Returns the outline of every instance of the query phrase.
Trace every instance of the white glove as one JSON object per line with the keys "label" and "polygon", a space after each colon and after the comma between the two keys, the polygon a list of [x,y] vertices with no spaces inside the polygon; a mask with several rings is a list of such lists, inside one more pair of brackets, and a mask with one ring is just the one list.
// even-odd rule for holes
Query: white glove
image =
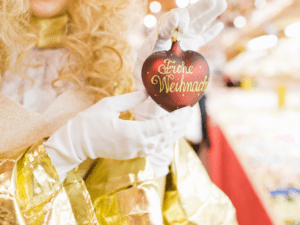
{"label": "white glove", "polygon": [[222,13],[226,10],[227,6],[226,0],[201,0],[191,5],[186,8],[181,8],[173,9],[167,13],[162,16],[159,28],[159,36],[156,42],[154,47],[153,52],[165,50],[169,50],[171,46],[171,31],[174,29],[178,29],[180,38],[180,45],[183,50],[189,50],[198,51],[199,48],[207,43],[213,39],[224,29],[224,25],[221,21],[217,23],[211,27],[210,26],[215,19]]}
{"label": "white glove", "polygon": [[[206,31],[205,31],[210,25],[220,14],[226,10],[227,6],[226,0],[201,0],[187,8],[181,9],[174,9],[163,15],[160,23],[159,38],[157,32],[157,26],[153,29],[138,52],[138,56],[134,68],[134,74],[136,83],[135,90],[139,90],[144,89],[141,78],[141,72],[142,66],[145,60],[151,53],[170,49],[171,45],[171,31],[176,28],[180,33],[180,45],[183,50],[191,50],[198,51],[198,49],[216,37],[221,32],[224,27],[223,23],[217,23]],[[134,113],[136,120],[155,119],[167,114],[169,113],[160,107],[150,98],[145,101],[145,102],[134,108]],[[165,154],[153,154],[147,157],[149,160],[155,172],[158,176],[162,176],[166,175],[168,171],[168,167],[171,162],[169,157]],[[192,130],[193,134],[195,133],[199,134],[199,138],[193,137],[196,135],[188,135],[187,138],[196,143],[200,141],[201,137],[201,127],[199,124],[200,114],[198,105],[195,105],[193,108],[197,115],[194,115],[195,121],[189,125],[189,130]],[[173,146],[165,149],[164,153],[168,152],[168,156],[173,155]]]}
{"label": "white glove", "polygon": [[139,121],[128,121],[119,119],[120,112],[128,110],[140,104],[148,97],[145,92],[140,91],[122,95],[105,98],[79,114],[56,132],[44,143],[45,148],[61,179],[63,181],[67,172],[77,166],[88,157],[94,159],[100,157],[124,160],[147,155],[162,151],[162,147],[167,148],[172,145],[178,138],[182,137],[187,126],[186,122],[191,117],[192,113],[191,107],[186,107],[176,111],[158,119]]}

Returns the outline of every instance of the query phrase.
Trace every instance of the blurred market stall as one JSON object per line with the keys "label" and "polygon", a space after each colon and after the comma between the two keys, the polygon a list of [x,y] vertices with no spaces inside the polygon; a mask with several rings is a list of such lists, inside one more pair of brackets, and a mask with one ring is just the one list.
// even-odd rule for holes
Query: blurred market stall
{"label": "blurred market stall", "polygon": [[245,13],[235,7],[233,11],[223,14],[221,20],[227,21],[227,27],[214,45],[220,45],[227,59],[218,69],[225,82],[229,80],[239,88],[225,88],[221,81],[220,77],[215,77],[214,82],[208,94],[208,113],[211,119],[210,126],[211,149],[208,154],[210,163],[209,168],[212,180],[230,197],[237,210],[238,219],[240,224],[274,224],[278,225],[289,224],[300,224],[300,129],[300,100],[299,96],[300,72],[300,1],[272,1],[256,0],[252,5],[252,9]]}

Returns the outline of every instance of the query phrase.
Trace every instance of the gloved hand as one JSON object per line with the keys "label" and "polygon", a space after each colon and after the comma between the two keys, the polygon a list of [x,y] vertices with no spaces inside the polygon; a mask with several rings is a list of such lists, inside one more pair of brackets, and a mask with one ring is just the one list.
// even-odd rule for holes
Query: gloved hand
{"label": "gloved hand", "polygon": [[[139,49],[137,58],[134,69],[134,75],[136,83],[135,90],[140,90],[144,89],[141,78],[141,71],[143,63],[150,54],[158,51],[169,50],[171,46],[171,31],[174,29],[178,29],[180,38],[180,45],[183,50],[189,50],[198,51],[198,49],[216,37],[222,30],[224,26],[223,23],[218,23],[209,28],[211,24],[220,14],[226,10],[227,6],[226,0],[201,0],[196,3],[184,9],[174,9],[162,16],[158,30],[159,36],[158,35],[156,26],[149,35],[140,49]],[[160,107],[149,97],[145,102],[135,107],[133,111],[136,120],[144,120],[158,118],[169,113]],[[153,154],[147,157],[156,173],[160,176],[166,175],[168,170],[168,166],[171,162],[169,158],[164,154]],[[199,115],[194,116],[197,119],[191,123],[189,127],[193,134],[198,133],[201,139],[201,128],[197,120],[200,116],[198,105],[195,105],[192,110]],[[193,135],[187,136],[187,138],[194,142],[200,141]],[[168,155],[173,155],[173,147],[170,147],[163,152],[168,152]]]}
{"label": "gloved hand", "polygon": [[[94,159],[100,157],[124,160],[161,152],[162,150],[172,146],[177,139],[183,136],[187,126],[187,122],[192,115],[192,111],[191,107],[186,107],[157,119],[141,121],[128,121],[119,119],[120,112],[128,110],[140,104],[148,97],[145,92],[141,91],[122,95],[105,98],[79,114],[56,132],[44,143],[45,148],[63,182],[67,172],[77,166],[88,157]],[[172,159],[172,155],[166,157]]]}
{"label": "gloved hand", "polygon": [[174,29],[178,29],[180,38],[180,45],[183,50],[189,50],[198,51],[199,48],[207,43],[213,39],[224,29],[224,25],[221,21],[217,23],[211,27],[210,26],[215,19],[222,13],[226,10],[227,6],[226,0],[200,0],[194,4],[190,5],[186,8],[180,8],[174,9],[167,13],[163,15],[158,26],[159,35],[156,42],[154,46],[153,52],[165,50],[169,50],[171,45],[170,39],[172,34],[171,31]]}

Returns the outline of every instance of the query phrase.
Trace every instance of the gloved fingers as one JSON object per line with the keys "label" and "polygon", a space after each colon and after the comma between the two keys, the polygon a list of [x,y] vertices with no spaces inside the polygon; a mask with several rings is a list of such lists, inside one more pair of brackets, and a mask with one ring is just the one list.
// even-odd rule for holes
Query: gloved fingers
{"label": "gloved fingers", "polygon": [[[152,50],[152,54],[153,53],[160,51],[166,51],[170,49],[172,44],[171,40],[170,38],[166,40],[165,40],[158,38],[157,39]],[[171,35],[170,36],[171,38]]]}
{"label": "gloved fingers", "polygon": [[171,31],[177,27],[178,27],[179,21],[179,14],[176,12],[171,12],[170,10],[170,12],[163,15],[158,25],[158,38],[157,38],[153,47],[152,52],[153,53],[158,51],[169,50],[171,46],[171,39],[170,41],[171,35]]}
{"label": "gloved fingers", "polygon": [[178,8],[172,10],[165,16],[163,16],[160,23],[159,31],[159,39],[166,40],[170,39],[172,35],[172,30],[177,29],[181,33],[186,33],[188,29],[190,21],[190,14],[189,12],[186,8],[182,9]]}
{"label": "gloved fingers", "polygon": [[171,145],[172,145],[180,138],[184,136],[187,132],[187,128],[190,121],[190,119],[188,119],[184,121],[184,123],[179,126],[175,127],[167,132],[166,132],[153,136],[144,138],[144,143],[140,143],[143,145],[144,152],[147,154],[161,153],[164,149]]}
{"label": "gloved fingers", "polygon": [[176,9],[179,15],[179,22],[178,27],[174,27],[177,28],[179,32],[183,34],[186,33],[189,27],[190,21],[190,15],[189,11],[185,8],[181,9]]}
{"label": "gloved fingers", "polygon": [[216,1],[218,0],[199,0],[199,1],[193,4],[188,6],[187,8],[190,14],[190,22],[192,23],[194,22],[201,17],[206,13],[215,8],[217,2]]}
{"label": "gloved fingers", "polygon": [[169,49],[171,44],[170,39],[172,36],[172,31],[177,28],[180,33],[186,33],[188,29],[189,25],[190,17],[189,13],[187,9],[175,9],[173,10],[172,10],[168,13],[162,16],[158,30],[159,35],[157,40],[156,41],[152,52],[155,52]]}
{"label": "gloved fingers", "polygon": [[217,23],[211,27],[200,36],[199,45],[199,47],[203,46],[212,40],[221,33],[221,32],[224,28],[224,24],[221,22],[219,22]]}
{"label": "gloved fingers", "polygon": [[178,139],[182,137],[187,133],[187,129],[189,122],[189,120],[188,119],[185,123],[180,126],[176,127],[168,132],[162,133],[155,136],[149,137],[148,136],[145,140],[146,154],[160,153],[166,148],[169,146],[174,144]]}
{"label": "gloved fingers", "polygon": [[144,90],[141,90],[134,92],[120,95],[116,96],[109,97],[102,99],[99,103],[102,101],[102,106],[107,108],[109,111],[113,112],[117,112],[119,113],[133,108],[137,106],[143,102],[149,97],[145,91]]}
{"label": "gloved fingers", "polygon": [[[131,145],[131,151],[138,150],[139,152],[140,148],[144,153],[149,154],[153,153],[154,152],[156,147],[160,144],[160,140],[156,137],[153,135],[147,135],[146,131],[148,130],[149,125],[143,121],[137,121],[123,120],[119,119],[114,121],[111,126],[118,136],[122,137],[121,141],[124,148],[124,149],[128,149]],[[149,120],[146,121],[149,122]]]}
{"label": "gloved fingers", "polygon": [[155,136],[159,134],[167,133],[177,127],[181,127],[182,124],[187,123],[191,118],[193,112],[191,107],[184,107],[168,114],[158,119],[154,119],[150,120],[142,121],[140,126],[141,126],[139,130],[145,136]]}
{"label": "gloved fingers", "polygon": [[171,162],[174,156],[174,144],[163,147],[162,151],[161,151],[158,153],[150,154],[152,157],[152,163],[158,166],[161,165],[170,165]]}
{"label": "gloved fingers", "polygon": [[196,33],[202,32],[202,31],[206,30],[209,25],[221,14],[227,9],[227,4],[226,0],[216,0],[216,4],[214,8],[206,13],[202,16],[197,19],[193,24],[193,27]]}
{"label": "gloved fingers", "polygon": [[168,112],[156,104],[152,98],[151,97],[149,98],[141,104],[134,108],[133,111],[135,119],[135,120],[142,121],[149,119],[154,119],[159,118],[167,114],[168,114]]}
{"label": "gloved fingers", "polygon": [[155,136],[149,137],[146,139],[145,152],[147,155],[151,154],[155,154],[161,152],[161,149],[165,140],[165,135],[159,135]]}
{"label": "gloved fingers", "polygon": [[[173,128],[171,131],[151,136],[147,136],[142,134],[141,129],[145,129],[145,123],[140,121],[130,121],[120,120],[116,127],[114,130],[116,130],[118,136],[124,137],[120,140],[124,149],[130,149],[131,153],[136,152],[140,152],[139,157],[146,155],[153,154],[162,152],[163,148],[165,148],[176,141],[180,137],[178,137],[178,133],[182,133],[182,131],[187,125],[183,126],[183,125]],[[172,136],[177,137],[173,142],[174,137],[170,138]],[[131,156],[126,157],[131,159]],[[181,138],[184,135],[180,135]],[[118,127],[120,129],[115,129]]]}
{"label": "gloved fingers", "polygon": [[206,20],[208,24],[210,24],[221,14],[227,9],[227,4],[226,0],[216,0],[216,4],[214,8],[210,11],[204,15],[203,16],[202,18],[205,22]]}
{"label": "gloved fingers", "polygon": [[173,136],[179,132],[182,132],[182,128],[183,129],[188,125],[184,125],[177,127],[172,130],[166,133],[159,134],[151,138],[157,143],[154,146],[153,144],[154,148],[152,150],[152,154],[153,152],[157,153],[161,153],[165,148],[171,144],[172,144],[177,140],[173,141],[172,138]]}
{"label": "gloved fingers", "polygon": [[[164,144],[163,142],[160,146],[164,149],[171,145],[173,146],[176,141],[184,136],[187,132],[187,128],[189,123],[187,121],[187,123],[180,127],[180,128],[169,133],[165,139]],[[159,150],[156,150],[156,152],[159,152]]]}
{"label": "gloved fingers", "polygon": [[184,137],[184,136],[187,132],[188,127],[192,120],[190,117],[188,120],[187,120],[179,126],[177,127],[165,134],[161,134],[159,137],[160,141],[161,139],[162,145],[160,145],[164,148],[165,148],[170,145],[173,145],[179,138]]}
{"label": "gloved fingers", "polygon": [[190,122],[192,117],[193,111],[192,107],[188,106],[186,106],[186,107],[178,109],[168,114],[161,117],[162,123],[160,123],[163,127],[162,131],[167,133],[171,131],[172,129],[170,129],[170,125],[175,128],[173,130],[177,130],[176,128],[181,128],[181,127],[186,125]]}
{"label": "gloved fingers", "polygon": [[170,12],[163,15],[160,21],[160,24],[158,28],[159,39],[163,40],[167,40],[171,38],[171,31],[176,28],[178,27],[180,18],[179,13],[175,11],[170,11]]}

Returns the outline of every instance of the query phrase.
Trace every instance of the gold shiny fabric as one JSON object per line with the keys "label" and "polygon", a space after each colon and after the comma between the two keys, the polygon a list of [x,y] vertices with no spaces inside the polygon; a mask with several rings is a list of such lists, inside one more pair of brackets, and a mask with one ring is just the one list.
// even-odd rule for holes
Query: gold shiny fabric
{"label": "gold shiny fabric", "polygon": [[80,176],[77,175],[77,170],[70,171],[63,185],[60,181],[55,169],[52,164],[41,142],[31,147],[12,151],[0,155],[0,219],[0,224],[58,225],[83,224],[97,224],[97,223],[89,197],[88,193]]}
{"label": "gold shiny fabric", "polygon": [[170,167],[170,171],[167,177],[166,186],[166,190],[164,198],[163,209],[164,225],[196,225],[215,225],[220,224],[233,225],[237,225],[235,210],[231,202],[225,194],[212,183],[198,157],[192,148],[184,139],[180,139],[175,146],[175,156]]}
{"label": "gold shiny fabric", "polygon": [[170,168],[170,172],[167,177],[166,189],[163,204],[163,209],[161,212],[160,203],[157,191],[157,183],[150,165],[145,158],[140,158],[124,161],[108,159],[100,159],[95,162],[85,179],[87,188],[90,194],[99,224],[111,225],[116,224],[132,225],[134,224],[143,225],[154,224],[177,225],[181,224],[212,225],[218,224],[237,225],[235,210],[227,196],[212,183],[207,174],[198,157],[190,146],[184,139],[180,139],[175,146],[175,156]]}
{"label": "gold shiny fabric", "polygon": [[15,203],[15,184],[13,179],[14,173],[14,169],[19,158],[21,158],[24,153],[28,148],[21,148],[11,152],[7,152],[0,154],[0,224],[21,224],[18,222],[20,217],[16,214],[19,213],[19,209],[17,207]]}
{"label": "gold shiny fabric", "polygon": [[77,166],[76,168],[68,172],[67,176],[63,184],[65,190],[69,198],[69,200],[71,204],[73,213],[77,224],[88,225],[94,225],[98,224],[97,220],[91,200],[89,193],[82,178],[79,170]]}
{"label": "gold shiny fabric", "polygon": [[108,225],[114,225],[118,224],[127,225],[158,225],[162,224],[162,215],[159,197],[157,191],[157,184],[155,180],[154,174],[150,164],[145,158],[138,158],[124,161],[109,159],[100,159],[95,162],[85,179],[87,188],[90,194],[99,224]]}
{"label": "gold shiny fabric", "polygon": [[230,201],[210,180],[197,156],[185,140],[181,139],[175,145],[175,157],[171,165],[170,172],[167,177],[166,190],[163,205],[163,210],[161,210],[159,197],[157,191],[157,185],[150,163],[144,158],[138,158],[124,161],[108,159],[99,159],[95,161],[85,179],[85,185],[77,168],[69,172],[63,186],[41,142],[31,147],[8,152],[0,155],[0,224],[32,224],[36,225],[49,224],[100,224],[149,225],[158,225],[163,224],[168,225],[191,224],[208,225],[221,224],[236,225],[235,210]]}
{"label": "gold shiny fabric", "polygon": [[39,19],[34,17],[32,19],[32,24],[36,29],[38,32],[38,39],[37,46],[35,47],[42,48],[58,48],[63,46],[63,40],[65,36],[67,33],[67,24],[69,20],[69,18],[67,14],[65,14],[59,17],[43,19]]}

